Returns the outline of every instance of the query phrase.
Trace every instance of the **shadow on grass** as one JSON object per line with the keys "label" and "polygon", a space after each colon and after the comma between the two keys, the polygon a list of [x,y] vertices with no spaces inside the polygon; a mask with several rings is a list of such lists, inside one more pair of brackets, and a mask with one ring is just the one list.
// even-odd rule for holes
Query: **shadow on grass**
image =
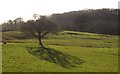
{"label": "shadow on grass", "polygon": [[59,65],[65,68],[68,68],[75,67],[83,63],[84,61],[76,57],[69,55],[63,53],[55,50],[55,49],[48,48],[34,47],[27,47],[28,52],[33,55],[40,59],[45,60],[49,62],[51,62]]}

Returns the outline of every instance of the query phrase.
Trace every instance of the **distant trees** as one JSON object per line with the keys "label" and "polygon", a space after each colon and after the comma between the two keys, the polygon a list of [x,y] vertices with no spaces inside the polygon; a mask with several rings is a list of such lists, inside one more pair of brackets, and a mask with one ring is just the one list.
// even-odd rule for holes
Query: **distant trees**
{"label": "distant trees", "polygon": [[6,22],[2,24],[2,31],[9,31],[16,30],[20,30],[21,26],[24,22],[22,18],[20,17],[18,18],[17,18],[14,20],[9,20]]}
{"label": "distant trees", "polygon": [[[118,24],[119,26],[118,22],[120,22],[119,19],[118,14],[119,9],[95,9],[97,10],[92,9],[88,9],[88,10],[75,11],[66,13],[58,14],[54,14],[49,17],[46,18],[50,20],[48,21],[51,21],[57,24],[58,28],[62,30],[70,30],[75,31],[90,32],[94,33],[109,34],[118,35]],[[23,18],[17,18],[14,20],[10,20],[2,25],[2,31],[16,30],[20,30],[21,29],[21,25],[25,23],[22,19]],[[34,19],[33,21],[35,22],[36,20],[36,23],[39,18],[39,15],[37,14],[35,14],[33,15]]]}
{"label": "distant trees", "polygon": [[24,34],[26,34],[30,36],[31,35],[35,37],[39,40],[39,45],[41,45],[41,47],[45,48],[41,40],[42,40],[42,38],[46,35],[51,32],[55,32],[53,31],[57,30],[57,25],[54,23],[50,21],[44,16],[40,16],[39,18],[36,16],[33,17],[37,18],[39,19],[34,20],[29,20],[25,23],[22,25],[22,29],[21,29],[23,33],[24,31]]}
{"label": "distant trees", "polygon": [[75,20],[76,27],[78,28],[78,31],[83,31],[96,33],[109,34],[118,34],[118,23],[117,25],[118,21],[118,14],[117,10],[109,9],[100,9],[102,10],[97,10],[85,11],[87,12],[80,15],[78,15],[78,16]]}
{"label": "distant trees", "polygon": [[87,10],[76,11],[60,14],[55,14],[51,15],[50,21],[51,20],[56,23],[62,28],[60,29],[67,30],[72,30],[76,31],[91,32],[96,33],[109,34],[113,34],[117,35],[118,33],[118,9],[98,9],[96,10],[91,9]]}

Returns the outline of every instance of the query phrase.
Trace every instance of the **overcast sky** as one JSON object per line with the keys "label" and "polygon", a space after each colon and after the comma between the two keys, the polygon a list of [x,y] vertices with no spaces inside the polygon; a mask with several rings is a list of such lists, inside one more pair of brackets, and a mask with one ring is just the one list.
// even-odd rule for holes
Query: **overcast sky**
{"label": "overcast sky", "polygon": [[120,0],[0,0],[0,23],[4,23],[3,22],[8,20],[10,19],[12,20],[18,17],[22,17],[24,19],[32,19],[32,15],[35,13],[42,15],[50,15],[54,13],[60,13],[72,11],[76,11],[84,9],[93,9],[108,8],[118,8],[118,1]]}

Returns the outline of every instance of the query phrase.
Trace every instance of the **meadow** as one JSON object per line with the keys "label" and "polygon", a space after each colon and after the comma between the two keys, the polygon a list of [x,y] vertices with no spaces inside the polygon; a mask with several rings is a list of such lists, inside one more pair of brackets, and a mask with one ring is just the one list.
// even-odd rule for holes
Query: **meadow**
{"label": "meadow", "polygon": [[0,44],[0,74],[2,71],[2,44]]}
{"label": "meadow", "polygon": [[42,41],[44,45],[46,48],[45,50],[40,47],[39,47],[37,38],[23,39],[23,35],[18,31],[9,31],[7,32],[3,32],[3,40],[6,41],[6,44],[2,44],[2,71],[5,72],[118,72],[118,36],[114,35],[97,34],[93,33],[82,32],[68,31],[63,31],[58,33],[57,35],[53,34],[48,34]]}

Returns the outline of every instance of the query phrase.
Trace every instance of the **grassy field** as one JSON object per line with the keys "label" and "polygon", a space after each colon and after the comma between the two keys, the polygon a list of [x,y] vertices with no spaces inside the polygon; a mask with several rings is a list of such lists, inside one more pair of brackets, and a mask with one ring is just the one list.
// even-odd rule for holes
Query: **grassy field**
{"label": "grassy field", "polygon": [[0,43],[0,74],[2,71],[2,45]]}
{"label": "grassy field", "polygon": [[3,47],[2,51],[3,61],[3,69],[2,67],[3,72],[117,72],[118,70],[118,36],[112,35],[108,35],[89,33],[84,32],[64,31],[57,34],[59,35],[48,34],[45,39],[42,40],[47,49],[43,50],[39,47],[38,42],[38,40],[34,38],[32,39],[22,39],[23,37],[20,32],[10,31],[8,32],[4,32],[3,35],[3,40],[4,40],[8,43],[2,45]]}

